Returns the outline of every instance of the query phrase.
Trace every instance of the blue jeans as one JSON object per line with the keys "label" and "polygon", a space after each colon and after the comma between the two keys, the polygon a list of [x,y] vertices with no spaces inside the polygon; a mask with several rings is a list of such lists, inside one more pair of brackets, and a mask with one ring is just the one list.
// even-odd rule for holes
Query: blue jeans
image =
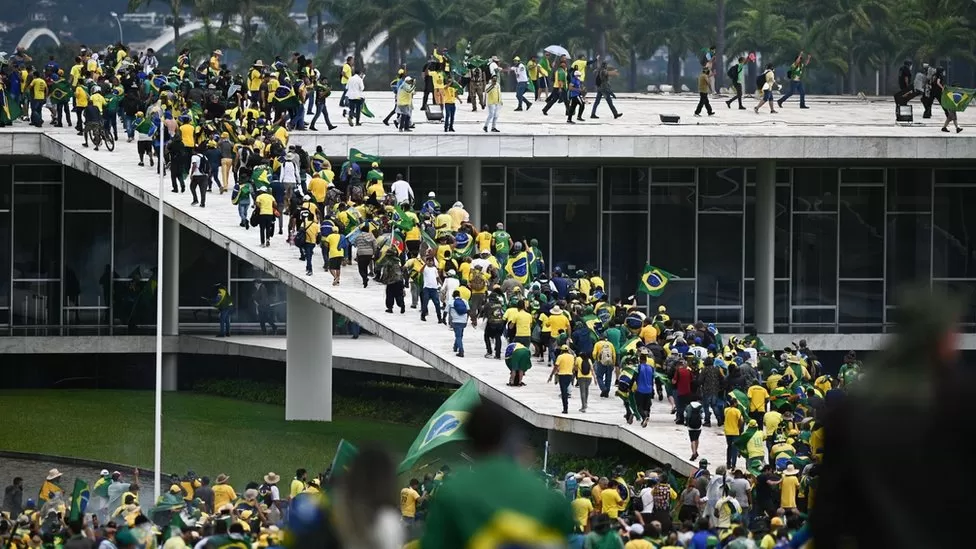
{"label": "blue jeans", "polygon": [[315,246],[315,242],[306,242],[304,245],[304,253],[306,261],[306,270],[309,274],[313,272],[313,261]]}
{"label": "blue jeans", "polygon": [[455,118],[456,108],[456,104],[445,104],[444,115],[444,127],[445,131],[449,129],[453,129],[453,126]]}
{"label": "blue jeans", "polygon": [[295,129],[300,129],[304,126],[305,120],[305,110],[302,106],[298,106],[293,113],[292,123]]}
{"label": "blue jeans", "polygon": [[781,104],[788,100],[794,93],[798,93],[800,97],[800,106],[805,108],[805,90],[802,81],[790,81],[790,90],[777,101]]}
{"label": "blue jeans", "polygon": [[597,363],[595,367],[596,380],[602,394],[609,393],[611,388],[613,371],[613,367],[612,367]]}
{"label": "blue jeans", "polygon": [[231,309],[229,307],[219,310],[219,329],[218,336],[222,336],[226,337],[230,335],[230,321]]}
{"label": "blue jeans", "polygon": [[44,100],[36,100],[32,99],[30,102],[31,107],[30,118],[30,123],[34,125],[39,125],[43,123],[43,108],[45,103]]}
{"label": "blue jeans", "polygon": [[439,321],[441,317],[441,311],[437,288],[423,288],[421,291],[421,317],[425,319],[428,314],[428,303],[433,302],[436,315]]}
{"label": "blue jeans", "polygon": [[614,116],[616,116],[617,112],[613,103],[614,92],[607,90],[598,90],[591,112],[591,116],[596,116],[596,110],[602,99],[605,97],[608,106]]}
{"label": "blue jeans", "polygon": [[453,349],[458,353],[462,354],[464,353],[463,340],[463,333],[467,323],[453,323],[452,325],[455,337]]}
{"label": "blue jeans", "polygon": [[726,435],[727,443],[727,462],[726,464],[727,468],[735,468],[739,454],[738,449],[735,445],[735,443],[739,435]]}
{"label": "blue jeans", "polygon": [[239,215],[242,223],[249,223],[248,214],[250,204],[250,199],[248,199],[239,201],[237,206]]}
{"label": "blue jeans", "polygon": [[134,139],[135,127],[134,120],[135,122],[135,117],[130,115],[124,115],[124,127],[126,134],[129,139]]}
{"label": "blue jeans", "polygon": [[344,84],[339,84],[342,88],[342,94],[340,98],[339,105],[342,107],[346,107],[348,104],[346,85]]}
{"label": "blue jeans", "polygon": [[105,129],[106,133],[111,133],[113,137],[117,140],[117,127],[118,113],[114,112],[106,111],[103,124]]}
{"label": "blue jeans", "polygon": [[521,110],[523,102],[525,103],[526,107],[529,107],[531,104],[524,96],[528,88],[528,82],[517,82],[516,88],[517,108]]}
{"label": "blue jeans", "polygon": [[315,113],[311,121],[310,126],[314,126],[320,115],[324,115],[324,119],[328,127],[332,126],[325,103],[322,103],[317,103],[315,109]]}
{"label": "blue jeans", "polygon": [[711,423],[711,414],[713,410],[716,417],[716,421],[721,424],[724,420],[724,413],[725,403],[723,398],[718,395],[707,395],[703,397],[703,403],[705,418],[705,423]]}
{"label": "blue jeans", "polygon": [[307,96],[307,102],[306,100],[307,108],[307,114],[312,114],[314,111],[316,96],[315,92],[309,92]]}

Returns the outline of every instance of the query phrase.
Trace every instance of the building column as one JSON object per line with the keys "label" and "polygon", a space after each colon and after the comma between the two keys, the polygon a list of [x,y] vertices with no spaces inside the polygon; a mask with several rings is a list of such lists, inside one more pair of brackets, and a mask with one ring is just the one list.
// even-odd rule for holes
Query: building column
{"label": "building column", "polygon": [[464,159],[462,169],[462,201],[470,216],[470,223],[480,230],[481,224],[482,168],[482,163],[480,159]]}
{"label": "building column", "polygon": [[775,231],[776,201],[775,197],[776,187],[776,166],[773,160],[762,160],[757,167],[756,187],[755,260],[755,329],[758,334],[774,333]]}
{"label": "building column", "polygon": [[[163,264],[162,268],[163,278],[162,288],[163,318],[162,332],[164,337],[179,335],[179,299],[180,247],[180,226],[178,222],[171,218],[164,219]],[[178,353],[165,353],[163,357],[163,391],[176,391],[178,387]]]}
{"label": "building column", "polygon": [[332,329],[333,315],[332,310],[312,300],[303,293],[290,287],[287,291],[286,387],[285,420],[332,421]]}

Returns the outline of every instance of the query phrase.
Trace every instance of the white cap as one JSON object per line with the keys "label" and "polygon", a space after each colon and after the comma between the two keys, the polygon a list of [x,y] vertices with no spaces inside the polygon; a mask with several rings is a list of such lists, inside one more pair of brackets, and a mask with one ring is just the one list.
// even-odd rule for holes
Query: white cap
{"label": "white cap", "polygon": [[431,198],[435,197],[435,192],[432,191],[428,193],[428,197]]}
{"label": "white cap", "polygon": [[632,524],[629,528],[629,533],[633,535],[639,536],[644,534],[644,529],[641,524]]}
{"label": "white cap", "polygon": [[451,269],[447,271],[447,275],[450,276],[454,276],[456,275],[456,271],[453,269]]}
{"label": "white cap", "polygon": [[459,201],[456,201],[453,205],[454,208],[463,208],[463,203]]}
{"label": "white cap", "polygon": [[109,476],[110,472],[106,469],[104,469],[100,471],[100,476]]}

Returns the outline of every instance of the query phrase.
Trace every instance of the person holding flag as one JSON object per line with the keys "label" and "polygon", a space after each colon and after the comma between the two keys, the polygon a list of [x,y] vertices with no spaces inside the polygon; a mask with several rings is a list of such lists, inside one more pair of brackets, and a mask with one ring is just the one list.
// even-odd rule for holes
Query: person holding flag
{"label": "person holding flag", "polygon": [[106,469],[102,469],[91,490],[91,497],[89,503],[89,507],[93,509],[99,521],[103,523],[106,519],[108,510],[108,488],[112,482],[111,473]]}
{"label": "person holding flag", "polygon": [[52,500],[63,496],[63,488],[59,485],[63,474],[56,468],[49,471],[39,492],[38,499],[38,504],[42,506]]}

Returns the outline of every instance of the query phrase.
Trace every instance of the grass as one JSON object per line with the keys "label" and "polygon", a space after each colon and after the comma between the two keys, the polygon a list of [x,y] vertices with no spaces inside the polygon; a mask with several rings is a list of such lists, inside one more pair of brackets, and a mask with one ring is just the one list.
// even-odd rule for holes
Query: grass
{"label": "grass", "polygon": [[[345,438],[358,445],[376,440],[395,454],[403,455],[419,431],[419,427],[342,416],[331,422],[285,422],[284,407],[189,393],[166,393],[163,397],[163,436],[162,472],[185,474],[188,469],[213,478],[219,473],[230,474],[232,485],[241,486],[250,480],[259,481],[267,471],[275,471],[286,479],[292,478],[295,468],[304,467],[312,474],[325,470],[330,463],[339,440]],[[154,421],[153,416],[154,395],[148,391],[65,390],[0,390],[4,421],[0,422],[0,449],[74,457],[135,465],[149,470],[153,462]]]}

